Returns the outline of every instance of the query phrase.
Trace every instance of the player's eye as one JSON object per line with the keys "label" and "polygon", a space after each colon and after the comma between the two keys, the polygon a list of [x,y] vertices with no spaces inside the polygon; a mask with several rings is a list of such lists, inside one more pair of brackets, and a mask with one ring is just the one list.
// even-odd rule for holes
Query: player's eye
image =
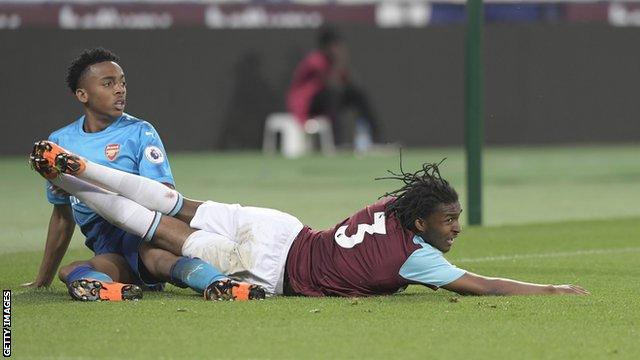
{"label": "player's eye", "polygon": [[108,80],[103,82],[103,86],[108,87],[110,87],[112,85],[112,81]]}

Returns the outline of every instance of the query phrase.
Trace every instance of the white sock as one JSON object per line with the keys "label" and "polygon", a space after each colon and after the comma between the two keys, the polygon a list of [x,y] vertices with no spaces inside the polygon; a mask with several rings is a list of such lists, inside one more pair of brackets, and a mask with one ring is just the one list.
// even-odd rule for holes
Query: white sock
{"label": "white sock", "polygon": [[104,166],[85,159],[86,163],[86,169],[76,177],[87,181],[100,187],[119,194],[143,206],[148,209],[157,211],[170,216],[175,216],[182,207],[183,201],[182,195],[178,192],[157,181]]}
{"label": "white sock", "polygon": [[131,200],[119,195],[101,188],[70,175],[63,174],[50,182],[74,196],[81,201],[110,223],[127,232],[142,237],[146,241],[150,241],[159,223],[161,215],[158,212],[152,211]]}

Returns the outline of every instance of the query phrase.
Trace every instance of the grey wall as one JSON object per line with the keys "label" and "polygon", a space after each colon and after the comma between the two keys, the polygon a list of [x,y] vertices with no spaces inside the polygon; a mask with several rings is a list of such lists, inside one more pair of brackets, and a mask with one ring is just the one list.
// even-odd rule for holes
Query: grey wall
{"label": "grey wall", "polygon": [[[284,109],[284,95],[294,65],[313,44],[314,32],[309,30],[187,30],[164,31],[85,31],[39,30],[0,31],[0,119],[5,135],[0,143],[0,154],[25,154],[33,141],[75,119],[82,111],[64,85],[67,63],[83,48],[99,45],[113,49],[121,56],[128,83],[128,112],[153,122],[171,151],[259,147],[262,134],[262,123],[266,114]],[[602,25],[500,25],[485,28],[485,95],[486,141],[490,144],[515,144],[636,141],[640,139],[639,102],[635,98],[640,75],[640,29],[610,27]],[[464,28],[458,27],[384,30],[360,27],[343,30],[350,47],[355,77],[369,93],[381,119],[385,138],[413,146],[455,145],[462,143],[464,64],[463,49]]]}

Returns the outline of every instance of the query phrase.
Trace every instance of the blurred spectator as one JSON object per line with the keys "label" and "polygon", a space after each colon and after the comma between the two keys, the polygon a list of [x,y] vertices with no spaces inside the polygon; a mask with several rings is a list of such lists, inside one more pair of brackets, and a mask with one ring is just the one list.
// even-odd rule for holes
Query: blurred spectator
{"label": "blurred spectator", "polygon": [[338,146],[346,142],[341,132],[340,114],[347,109],[352,109],[357,112],[356,135],[355,144],[356,150],[365,151],[371,147],[372,143],[380,141],[378,124],[369,104],[366,94],[353,83],[349,73],[347,47],[341,36],[335,29],[324,27],[318,32],[317,48],[310,52],[298,65],[294,73],[287,97],[287,107],[300,123],[304,124],[308,119],[321,115],[328,117],[332,121],[335,140]]}

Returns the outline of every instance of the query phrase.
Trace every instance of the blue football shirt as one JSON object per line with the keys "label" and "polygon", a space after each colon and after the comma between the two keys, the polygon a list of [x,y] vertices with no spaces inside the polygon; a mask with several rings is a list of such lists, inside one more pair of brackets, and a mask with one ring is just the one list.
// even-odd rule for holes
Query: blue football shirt
{"label": "blue football shirt", "polygon": [[466,271],[458,268],[450,263],[443,257],[443,253],[424,241],[421,237],[416,235],[413,240],[415,244],[420,244],[422,248],[413,252],[402,266],[399,273],[404,278],[411,281],[434,286],[441,287],[454,281],[464,275]]}
{"label": "blue football shirt", "polygon": [[[99,164],[130,173],[137,174],[164,183],[175,184],[162,141],[153,126],[149,123],[125,113],[105,129],[99,132],[91,133],[83,131],[84,115],[72,123],[50,134],[49,140],[72,152]],[[47,182],[46,193],[49,202],[53,204],[71,204],[75,222],[81,227],[94,219],[98,215],[83,203],[72,196],[59,196],[52,192],[51,184]]]}

